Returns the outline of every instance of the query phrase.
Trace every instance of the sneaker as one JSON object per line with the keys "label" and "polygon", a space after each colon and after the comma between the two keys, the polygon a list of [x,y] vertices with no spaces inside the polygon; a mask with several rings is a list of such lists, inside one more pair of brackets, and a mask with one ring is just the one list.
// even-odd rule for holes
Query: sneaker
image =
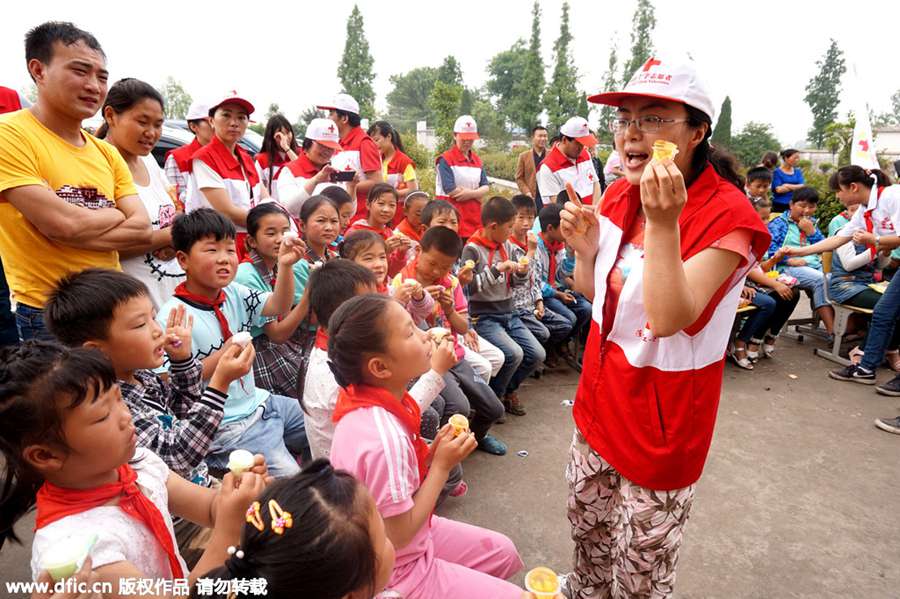
{"label": "sneaker", "polygon": [[876,392],[882,395],[896,397],[900,396],[900,376],[898,376],[885,383],[877,386],[876,387]]}
{"label": "sneaker", "polygon": [[461,497],[466,495],[468,490],[468,486],[465,481],[461,481],[449,494],[450,497]]}
{"label": "sneaker", "polygon": [[861,366],[855,365],[851,365],[838,370],[834,370],[829,373],[830,378],[843,381],[849,381],[869,385],[874,385],[876,381],[875,373],[864,370]]}
{"label": "sneaker", "polygon": [[896,434],[900,434],[900,417],[896,417],[891,419],[883,418],[876,419],[874,423],[876,427],[887,432]]}
{"label": "sneaker", "polygon": [[486,435],[482,440],[478,442],[478,449],[487,453],[494,455],[501,456],[507,454],[507,446],[501,441],[490,435]]}
{"label": "sneaker", "polygon": [[503,401],[504,406],[507,413],[518,416],[524,416],[526,412],[519,399],[516,392],[508,393]]}

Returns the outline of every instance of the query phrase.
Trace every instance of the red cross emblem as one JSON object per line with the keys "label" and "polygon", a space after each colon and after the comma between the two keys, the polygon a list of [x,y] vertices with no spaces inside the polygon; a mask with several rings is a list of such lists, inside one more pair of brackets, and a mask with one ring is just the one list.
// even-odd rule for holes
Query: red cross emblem
{"label": "red cross emblem", "polygon": [[333,133],[334,131],[334,126],[332,123],[330,126],[329,124],[328,131],[329,133]]}
{"label": "red cross emblem", "polygon": [[589,181],[593,182],[594,176],[592,173],[588,173],[588,175],[587,176]]}
{"label": "red cross emblem", "polygon": [[466,123],[466,127],[471,128],[474,126],[472,122],[470,121]]}
{"label": "red cross emblem", "polygon": [[662,62],[652,57],[647,60],[643,67],[641,71],[645,72],[649,71],[652,67],[660,65]]}
{"label": "red cross emblem", "polygon": [[869,148],[869,144],[867,140],[859,140],[859,144],[862,152],[868,152]]}

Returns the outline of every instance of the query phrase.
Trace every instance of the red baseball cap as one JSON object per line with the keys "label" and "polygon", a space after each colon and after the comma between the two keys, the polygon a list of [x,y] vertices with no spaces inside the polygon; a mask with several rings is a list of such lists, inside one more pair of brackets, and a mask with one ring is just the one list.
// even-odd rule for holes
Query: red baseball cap
{"label": "red baseball cap", "polygon": [[255,111],[253,104],[238,94],[237,90],[229,90],[222,95],[212,103],[208,112],[212,113],[220,106],[227,103],[236,104],[240,106],[246,110],[248,117]]}

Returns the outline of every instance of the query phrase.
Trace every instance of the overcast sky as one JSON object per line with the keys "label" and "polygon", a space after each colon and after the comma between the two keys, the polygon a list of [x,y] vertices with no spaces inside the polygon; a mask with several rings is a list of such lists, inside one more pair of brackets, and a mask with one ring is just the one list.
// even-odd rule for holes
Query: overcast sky
{"label": "overcast sky", "polygon": [[[302,109],[340,90],[336,73],[345,40],[346,19],[355,1],[333,0],[326,2],[222,2],[153,0],[140,3],[44,0],[6,11],[0,25],[0,83],[25,91],[30,83],[24,64],[23,36],[30,27],[49,19],[70,20],[99,38],[108,56],[111,81],[130,75],[159,86],[171,74],[196,98],[236,88],[254,102],[261,119],[270,102],[277,102],[292,121]],[[779,138],[787,146],[803,139],[812,120],[803,91],[831,37],[837,39],[849,62],[857,65],[860,89],[876,113],[890,108],[890,95],[900,87],[897,47],[900,1],[874,0],[865,3],[757,0],[736,3],[717,0],[656,1],[657,26],[652,38],[657,49],[692,54],[718,106],[727,94],[732,97],[734,132],[749,120],[772,123]],[[450,53],[460,61],[467,86],[483,85],[488,62],[494,54],[508,48],[517,38],[530,36],[531,0],[511,0],[358,0],[375,63],[377,108],[385,110],[390,76],[418,66],[436,66]],[[584,91],[599,92],[611,43],[617,42],[622,59],[627,58],[634,1],[571,0],[573,53]],[[549,75],[562,0],[542,0],[542,48]],[[849,94],[854,85],[848,73],[844,82],[845,98],[841,118],[852,104]]]}

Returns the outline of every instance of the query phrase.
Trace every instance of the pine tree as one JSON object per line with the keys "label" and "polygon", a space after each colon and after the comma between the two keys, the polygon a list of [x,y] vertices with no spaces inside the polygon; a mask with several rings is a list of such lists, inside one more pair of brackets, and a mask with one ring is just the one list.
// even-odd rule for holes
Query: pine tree
{"label": "pine tree", "polygon": [[810,107],[813,117],[813,123],[808,133],[808,140],[817,147],[822,147],[826,134],[826,127],[837,119],[837,109],[840,99],[841,79],[846,70],[843,54],[834,39],[830,39],[830,45],[824,57],[816,63],[816,73],[811,79],[805,89],[807,93],[804,100]]}
{"label": "pine tree", "polygon": [[722,104],[719,117],[714,129],[711,139],[711,143],[717,147],[730,148],[732,139],[731,131],[732,125],[732,109],[730,97],[727,95]]}
{"label": "pine tree", "polygon": [[631,57],[624,66],[621,80],[623,85],[628,82],[631,77],[651,56],[653,52],[653,46],[651,38],[652,32],[656,25],[655,10],[650,0],[639,0],[632,20],[631,43]]}
{"label": "pine tree", "polygon": [[521,75],[516,110],[517,118],[514,124],[527,130],[536,124],[538,116],[542,111],[541,97],[545,86],[545,67],[541,54],[541,31],[540,27],[541,11],[539,1],[533,3],[531,36],[523,70]]}
{"label": "pine tree", "polygon": [[347,35],[341,62],[338,68],[338,75],[344,91],[354,97],[360,106],[361,116],[368,117],[374,117],[374,104],[375,96],[373,85],[375,75],[373,71],[374,60],[369,51],[369,45],[365,36],[363,18],[356,4],[347,20]]}
{"label": "pine tree", "polygon": [[453,134],[453,126],[456,119],[460,114],[459,110],[463,93],[463,86],[447,83],[441,80],[436,80],[428,101],[429,108],[435,116],[434,126],[438,141],[438,150],[442,152],[447,149],[454,143]]}
{"label": "pine tree", "polygon": [[[619,81],[617,76],[618,60],[617,50],[615,40],[616,36],[614,33],[613,40],[610,46],[607,69],[604,75],[602,85],[601,92],[614,91],[618,86]],[[600,109],[600,126],[598,132],[599,138],[606,142],[612,142],[613,136],[612,132],[608,128],[608,124],[615,114],[615,107],[606,105],[602,105]]]}
{"label": "pine tree", "polygon": [[550,128],[555,132],[569,118],[576,115],[586,116],[586,102],[584,96],[577,88],[578,74],[570,52],[570,44],[573,39],[569,27],[569,2],[564,2],[562,6],[562,15],[560,23],[560,33],[554,45],[554,67],[552,76],[544,95],[544,105],[547,109]]}

